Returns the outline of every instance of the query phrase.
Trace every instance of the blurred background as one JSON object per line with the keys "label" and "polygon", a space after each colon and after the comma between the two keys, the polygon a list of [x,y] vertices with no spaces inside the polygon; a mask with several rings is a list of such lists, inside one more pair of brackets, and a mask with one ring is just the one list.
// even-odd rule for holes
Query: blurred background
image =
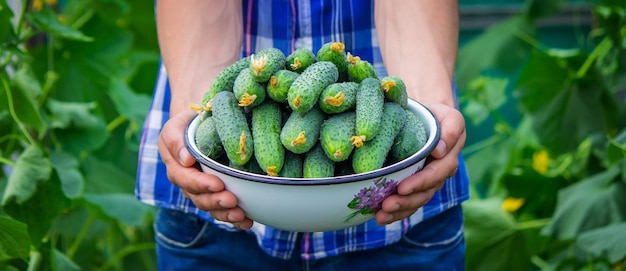
{"label": "blurred background", "polygon": [[[468,270],[626,270],[626,43],[626,0],[568,0],[460,0],[460,33],[457,75],[460,107],[466,119],[468,138],[464,153],[471,179],[472,199],[464,204],[466,228]],[[152,226],[155,210],[135,200],[133,193],[139,141],[155,80],[159,59],[152,0],[40,0],[24,1],[0,0],[0,208],[0,270],[156,270]]]}

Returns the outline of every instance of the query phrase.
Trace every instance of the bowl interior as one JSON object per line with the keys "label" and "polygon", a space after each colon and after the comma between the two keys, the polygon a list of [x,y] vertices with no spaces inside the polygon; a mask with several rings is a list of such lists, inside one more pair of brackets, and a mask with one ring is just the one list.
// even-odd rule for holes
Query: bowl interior
{"label": "bowl interior", "polygon": [[256,182],[277,184],[284,185],[309,185],[332,184],[352,182],[381,177],[405,168],[422,160],[428,156],[436,146],[440,137],[440,130],[438,122],[430,110],[415,100],[409,99],[408,101],[409,109],[422,119],[426,126],[428,134],[428,138],[425,144],[419,151],[403,160],[370,172],[324,178],[292,178],[263,175],[248,172],[232,168],[208,157],[200,152],[195,143],[194,137],[196,129],[201,121],[201,115],[196,116],[188,125],[185,132],[185,143],[187,148],[191,154],[199,163],[223,174],[237,178]]}

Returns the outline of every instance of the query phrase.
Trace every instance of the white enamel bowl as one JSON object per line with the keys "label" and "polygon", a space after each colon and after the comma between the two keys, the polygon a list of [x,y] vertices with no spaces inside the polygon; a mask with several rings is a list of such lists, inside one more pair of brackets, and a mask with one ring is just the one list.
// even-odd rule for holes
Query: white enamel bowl
{"label": "white enamel bowl", "polygon": [[[416,113],[425,123],[428,131],[428,138],[426,144],[415,154],[401,161],[374,171],[364,173],[326,178],[293,178],[275,177],[251,173],[231,168],[205,156],[198,150],[194,141],[195,131],[201,121],[199,117],[194,118],[188,126],[185,132],[186,147],[198,162],[204,172],[218,176],[224,183],[226,188],[237,196],[240,206],[255,223],[259,223],[279,229],[303,232],[313,232],[337,230],[360,224],[374,217],[374,213],[368,213],[356,206],[348,206],[362,190],[369,188],[373,191],[381,188],[383,181],[388,185],[397,184],[407,177],[412,175],[422,169],[428,156],[438,143],[440,135],[439,125],[432,113],[425,107],[416,101],[409,99],[409,109]],[[388,195],[389,191],[377,190]]]}

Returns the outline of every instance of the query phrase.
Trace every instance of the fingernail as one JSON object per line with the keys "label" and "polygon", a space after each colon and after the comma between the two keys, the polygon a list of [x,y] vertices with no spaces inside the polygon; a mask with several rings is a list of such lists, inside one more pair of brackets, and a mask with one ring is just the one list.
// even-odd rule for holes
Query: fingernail
{"label": "fingernail", "polygon": [[393,205],[391,209],[390,208],[389,212],[394,212],[398,210],[399,210],[400,207],[399,204],[394,204],[396,205]]}
{"label": "fingernail", "polygon": [[438,157],[443,157],[445,154],[447,150],[447,148],[446,143],[442,140],[440,140],[437,145],[434,151],[434,153],[438,155]]}
{"label": "fingernail", "polygon": [[391,222],[393,220],[393,216],[394,215],[391,214],[387,215],[387,216],[384,221],[385,224],[386,222],[386,224]]}
{"label": "fingernail", "polygon": [[228,207],[224,205],[224,203],[220,200],[219,199],[218,204],[219,206],[223,208],[228,208]]}
{"label": "fingernail", "polygon": [[190,155],[187,150],[183,148],[179,152],[179,160],[180,164],[184,166],[188,164],[188,162]]}

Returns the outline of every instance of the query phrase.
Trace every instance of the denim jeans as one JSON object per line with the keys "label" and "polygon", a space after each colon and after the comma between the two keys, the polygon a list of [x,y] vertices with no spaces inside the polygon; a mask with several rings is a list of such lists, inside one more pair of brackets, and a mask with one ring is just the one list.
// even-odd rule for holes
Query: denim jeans
{"label": "denim jeans", "polygon": [[192,215],[168,209],[160,209],[155,224],[158,265],[159,271],[180,270],[309,270],[435,270],[439,271],[456,270],[465,270],[465,245],[463,231],[463,216],[461,206],[458,206],[416,225],[397,243],[375,249],[328,257],[316,260],[304,260],[299,257],[299,250],[294,252],[295,256],[288,260],[278,259],[268,255],[259,248],[254,235],[243,231],[229,231],[221,229]]}

